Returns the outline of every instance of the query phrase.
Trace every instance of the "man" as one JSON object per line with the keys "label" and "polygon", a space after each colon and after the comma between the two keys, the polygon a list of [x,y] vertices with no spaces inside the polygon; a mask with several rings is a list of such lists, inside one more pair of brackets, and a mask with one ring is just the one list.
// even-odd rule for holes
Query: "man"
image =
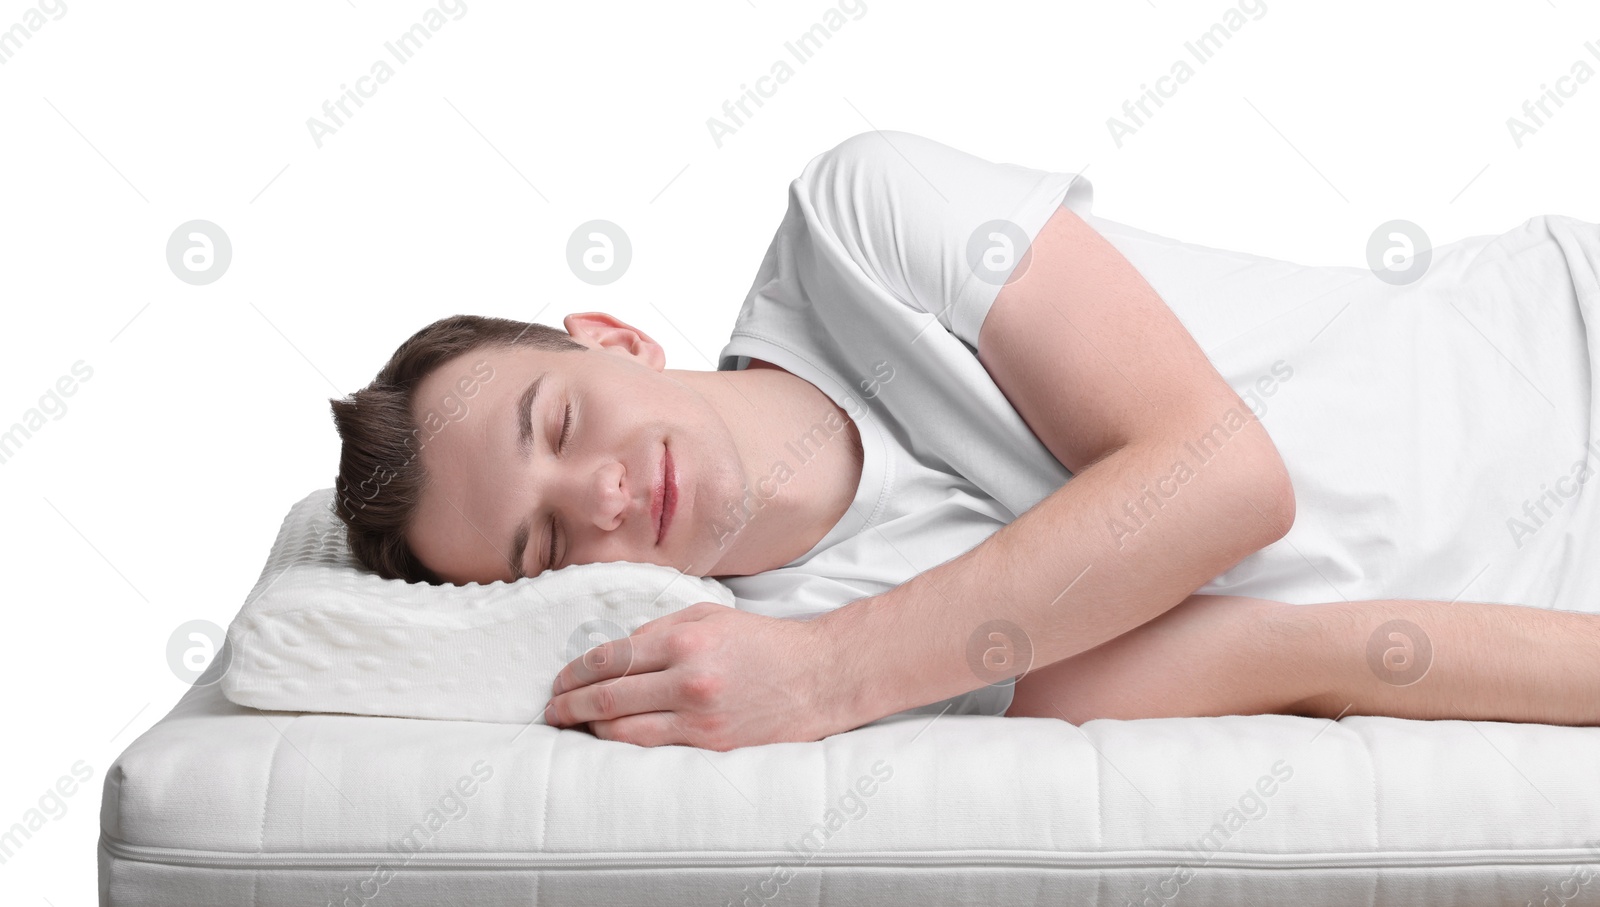
{"label": "man", "polygon": [[[790,187],[790,205],[714,372],[667,370],[661,347],[639,330],[603,312],[568,315],[564,334],[542,326],[462,315],[434,323],[404,343],[371,386],[333,407],[343,440],[338,501],[356,555],[384,576],[448,583],[508,581],[575,563],[648,561],[723,580],[740,599],[741,610],[701,604],[660,619],[573,662],[558,678],[549,721],[644,745],[683,743],[717,749],[788,740],[813,740],[900,712],[927,711],[1084,719],[1271,711],[1585,721],[1587,712],[1552,675],[1527,668],[1513,691],[1464,654],[1478,635],[1426,619],[1432,603],[1375,601],[1297,607],[1241,596],[1191,596],[1197,588],[1288,533],[1296,512],[1289,472],[1267,432],[1140,273],[1085,222],[1093,192],[1081,177],[992,163],[907,133],[863,133],[814,158]],[[1430,679],[1405,695],[1344,656],[1365,651],[1373,618],[1423,620],[1438,658]],[[1588,615],[1555,615],[1502,606],[1450,604],[1493,623],[1533,652],[1575,630],[1594,636]],[[1204,466],[1159,502],[1146,489],[1198,437],[1211,439]],[[1125,533],[1107,533],[1105,515],[1142,496],[1145,518]],[[1464,694],[1478,713],[1456,714]]]}

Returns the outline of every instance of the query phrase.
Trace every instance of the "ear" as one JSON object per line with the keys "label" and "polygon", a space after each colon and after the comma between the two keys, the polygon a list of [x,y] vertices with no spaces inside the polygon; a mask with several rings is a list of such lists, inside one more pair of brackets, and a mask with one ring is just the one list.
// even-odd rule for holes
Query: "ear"
{"label": "ear", "polygon": [[569,314],[563,321],[563,326],[574,339],[588,346],[628,357],[659,372],[665,368],[665,354],[663,348],[644,332],[606,313],[600,311]]}

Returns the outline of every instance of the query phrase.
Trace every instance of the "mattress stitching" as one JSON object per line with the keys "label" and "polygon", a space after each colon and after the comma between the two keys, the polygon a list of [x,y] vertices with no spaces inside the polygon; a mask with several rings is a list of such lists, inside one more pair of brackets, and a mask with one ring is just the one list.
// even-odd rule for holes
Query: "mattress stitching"
{"label": "mattress stitching", "polygon": [[[1081,724],[1074,724],[1063,715],[1063,721],[1077,730],[1079,734],[1090,747],[1091,754],[1089,758],[1096,774],[1095,790],[1097,801],[1094,813],[1096,817],[1096,847],[1103,852],[1105,848],[1105,816],[1106,800],[1104,789],[1106,775],[1100,764],[1102,756],[1098,747]],[[1111,903],[1107,896],[1108,873],[1097,873],[1096,888],[1097,903]],[[1053,821],[1050,825],[1050,839],[1053,850],[1061,850],[1055,835],[1055,829]]]}
{"label": "mattress stitching", "polygon": [[[262,804],[260,827],[258,833],[258,852],[265,855],[265,828],[268,808],[271,802],[271,782],[277,755],[286,736],[284,732],[276,727],[264,713],[261,718],[279,732],[274,742],[267,762]],[[259,907],[259,891],[258,887],[260,872],[251,874],[252,891],[251,900],[252,907]],[[299,715],[290,717],[291,724]]]}
{"label": "mattress stitching", "polygon": [[[1368,760],[1371,771],[1370,775],[1371,781],[1370,788],[1372,799],[1372,849],[1377,852],[1381,849],[1378,813],[1380,806],[1378,794],[1378,761],[1374,756],[1368,736],[1356,729],[1355,734],[1362,744],[1362,749]],[[1371,879],[1367,904],[1371,907],[1378,907],[1377,893],[1381,882],[1381,874],[1375,874]]]}
{"label": "mattress stitching", "polygon": [[[1545,865],[1567,866],[1593,854],[1592,848],[1544,848],[1458,848],[1453,850],[1356,852],[1319,852],[1231,851],[1215,864],[1227,868],[1278,872],[1308,868],[1360,868],[1431,867],[1502,868],[1512,866]],[[1171,867],[1173,857],[1194,853],[1191,849],[1164,848],[1158,851],[1139,851],[1135,861],[1083,863],[1085,858],[1107,856],[1101,852],[1053,853],[1049,851],[1030,850],[1020,853],[1013,847],[997,859],[1016,857],[1034,862],[1024,864],[1034,868],[1042,860],[1053,861],[1047,868],[1100,870],[1131,867],[1148,868]],[[997,864],[994,850],[915,850],[858,852],[848,855],[854,859],[818,864],[827,867],[882,866],[893,863],[892,868],[904,868],[908,854],[925,860],[932,856],[946,862],[937,864],[921,863],[911,869],[942,868],[952,865],[1025,865],[1016,863]],[[103,832],[98,845],[116,860],[160,866],[192,866],[211,869],[211,864],[184,859],[185,855],[204,852],[177,851],[178,856],[145,853],[169,848],[133,845]],[[747,852],[717,854],[742,858],[736,863],[701,862],[692,864],[650,865],[650,870],[702,869],[712,867],[763,865],[770,859],[794,856],[791,851],[765,851],[754,857]],[[370,866],[374,851],[337,854],[358,867]],[[655,861],[674,856],[706,856],[706,850],[648,853]],[[276,852],[275,859],[330,856],[325,851],[313,854]],[[565,862],[557,860],[562,871],[574,869],[566,863],[584,860],[587,856],[565,853]],[[633,861],[599,867],[638,869],[638,852]],[[1475,854],[1475,860],[1452,862],[1438,858],[1450,858],[1463,853]],[[1277,865],[1259,861],[1245,866],[1245,857],[1278,859]],[[1423,857],[1421,862],[1394,863],[1394,856]],[[209,852],[210,856],[254,857],[258,854]],[[422,859],[419,865],[435,867],[443,865],[437,854],[432,860]],[[552,868],[533,863],[522,866],[500,868],[548,870]],[[1061,857],[1079,857],[1077,866],[1061,866]],[[271,868],[299,870],[306,867],[280,864],[264,864]],[[1322,858],[1309,867],[1298,858]],[[242,861],[227,861],[226,869],[237,868]],[[1559,852],[1559,858],[1540,855]],[[586,871],[596,868],[592,865],[577,868]],[[461,863],[472,868],[483,868],[470,863]],[[1329,856],[1346,859],[1329,861]],[[1129,853],[1117,850],[1113,856]]]}
{"label": "mattress stitching", "polygon": [[[556,752],[562,739],[562,728],[556,728],[556,733],[551,735],[546,758],[543,760],[545,765],[545,782],[541,799],[541,826],[538,844],[541,852],[548,852],[548,821],[551,808],[551,796],[553,776],[553,767],[556,760]],[[538,904],[538,893],[542,879],[542,874],[534,873],[532,896],[529,903]],[[515,737],[509,747],[508,760],[516,761]]]}
{"label": "mattress stitching", "polygon": [[[816,789],[821,806],[820,809],[813,808],[812,815],[825,815],[830,805],[828,801],[829,779],[829,766],[835,761],[831,754],[835,747],[832,736],[822,738],[817,760],[820,768],[821,782]],[[827,877],[826,866],[819,866],[814,898],[811,903],[811,907],[821,907],[828,903],[824,895]]]}

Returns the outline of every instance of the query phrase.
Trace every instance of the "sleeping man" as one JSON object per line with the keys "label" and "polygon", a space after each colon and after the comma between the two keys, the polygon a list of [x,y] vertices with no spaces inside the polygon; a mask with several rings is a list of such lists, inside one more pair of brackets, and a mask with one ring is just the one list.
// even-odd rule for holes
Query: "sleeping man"
{"label": "sleeping man", "polygon": [[820,738],[903,712],[1005,715],[1068,720],[1273,713],[1332,718],[1354,714],[1600,725],[1600,617],[1550,606],[1394,598],[1279,600],[1263,595],[1196,594],[1219,576],[1263,575],[1276,562],[1281,586],[1322,573],[1312,562],[1266,560],[1296,524],[1299,474],[1258,418],[1267,394],[1294,381],[1294,366],[1280,361],[1236,392],[1140,271],[1087,222],[1093,190],[1081,176],[992,163],[919,136],[863,133],[814,158],[790,187],[789,206],[714,371],[668,369],[660,344],[608,313],[569,314],[563,328],[464,315],[435,321],[404,342],[370,385],[332,406],[343,444],[336,502],[355,556],[384,577],[443,584],[510,582],[569,565],[610,561],[652,562],[727,583],[741,608],[702,603],[655,620],[574,660],[557,677],[548,721],[645,746],[684,744],[716,749]]}

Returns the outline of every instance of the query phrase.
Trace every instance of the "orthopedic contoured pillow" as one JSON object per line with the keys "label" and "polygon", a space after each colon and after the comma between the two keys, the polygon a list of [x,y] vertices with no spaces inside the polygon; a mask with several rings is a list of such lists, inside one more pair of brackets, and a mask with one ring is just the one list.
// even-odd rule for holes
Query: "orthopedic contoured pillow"
{"label": "orthopedic contoured pillow", "polygon": [[266,710],[303,711],[513,723],[541,723],[554,677],[564,666],[598,643],[627,636],[646,622],[705,600],[736,607],[734,595],[721,583],[655,564],[618,562],[573,565],[515,582],[440,586],[385,579],[359,565],[347,546],[344,527],[333,510],[334,489],[315,491],[293,506],[281,527],[264,571],[226,633],[230,656],[220,682],[225,697],[240,705]]}

